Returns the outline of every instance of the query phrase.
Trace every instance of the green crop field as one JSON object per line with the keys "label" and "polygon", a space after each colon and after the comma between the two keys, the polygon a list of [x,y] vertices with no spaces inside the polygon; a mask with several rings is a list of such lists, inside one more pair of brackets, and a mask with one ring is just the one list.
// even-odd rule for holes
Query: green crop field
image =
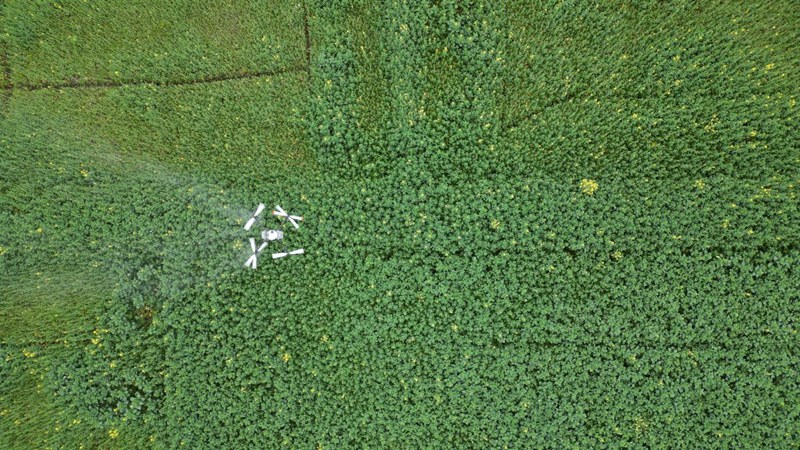
{"label": "green crop field", "polygon": [[[796,448],[800,446],[800,8],[796,1],[502,0],[175,0],[6,0],[0,3],[0,449],[539,448]],[[262,254],[257,271],[243,266],[250,253],[244,224],[260,201],[305,217],[299,230],[287,229],[285,241],[306,254],[275,260]]]}

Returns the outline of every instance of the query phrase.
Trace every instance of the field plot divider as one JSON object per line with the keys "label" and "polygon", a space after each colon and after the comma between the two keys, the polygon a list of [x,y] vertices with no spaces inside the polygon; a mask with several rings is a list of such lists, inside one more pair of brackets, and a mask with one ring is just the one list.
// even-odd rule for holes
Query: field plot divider
{"label": "field plot divider", "polygon": [[295,72],[306,71],[307,67],[301,66],[255,72],[243,73],[235,75],[222,75],[191,80],[165,81],[146,81],[124,82],[100,81],[91,81],[82,83],[70,82],[27,84],[22,84],[16,85],[11,83],[3,88],[8,92],[17,89],[32,91],[53,88],[57,89],[64,88],[112,88],[128,86],[153,85],[163,87],[180,86],[196,84],[220,82],[280,75]]}

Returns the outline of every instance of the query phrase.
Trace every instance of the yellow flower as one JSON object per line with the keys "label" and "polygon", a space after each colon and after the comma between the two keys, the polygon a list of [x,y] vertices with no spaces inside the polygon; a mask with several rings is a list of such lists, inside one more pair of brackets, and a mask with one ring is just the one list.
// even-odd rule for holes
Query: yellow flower
{"label": "yellow flower", "polygon": [[111,429],[110,429],[108,433],[111,439],[115,439],[119,436],[119,432],[117,429],[113,428]]}
{"label": "yellow flower", "polygon": [[492,229],[496,230],[499,229],[501,224],[500,223],[497,219],[492,219],[491,224]]}
{"label": "yellow flower", "polygon": [[284,353],[281,357],[282,360],[286,363],[288,363],[291,359],[291,355],[288,353]]}
{"label": "yellow flower", "polygon": [[639,417],[635,419],[634,423],[634,427],[637,433],[646,433],[649,427],[649,423],[645,420],[644,419]]}
{"label": "yellow flower", "polygon": [[581,180],[580,185],[581,191],[585,194],[589,195],[593,195],[595,191],[599,188],[599,184],[596,181],[585,178]]}

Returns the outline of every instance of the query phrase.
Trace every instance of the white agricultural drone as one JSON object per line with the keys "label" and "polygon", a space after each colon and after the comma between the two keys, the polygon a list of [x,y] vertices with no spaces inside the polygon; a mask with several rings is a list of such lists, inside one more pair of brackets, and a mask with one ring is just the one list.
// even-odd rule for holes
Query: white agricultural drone
{"label": "white agricultural drone", "polygon": [[[262,230],[261,237],[264,241],[257,247],[255,238],[249,238],[252,254],[245,264],[245,267],[257,268],[257,262],[259,254],[267,247],[270,242],[275,242],[283,239],[284,235],[283,230],[271,230]],[[300,216],[295,216],[289,214],[278,205],[271,213],[280,219],[285,219],[289,221],[295,229],[299,229],[298,222],[304,219]],[[247,232],[253,227],[258,217],[266,207],[262,202],[245,225],[244,228]],[[273,260],[292,255],[297,255],[304,254],[304,249],[300,249],[289,251],[284,248],[284,251],[272,254]]]}

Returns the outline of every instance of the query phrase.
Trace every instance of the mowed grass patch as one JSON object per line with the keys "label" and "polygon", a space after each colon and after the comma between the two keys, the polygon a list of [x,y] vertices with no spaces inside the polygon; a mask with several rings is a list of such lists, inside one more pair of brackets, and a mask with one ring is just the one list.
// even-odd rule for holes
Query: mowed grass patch
{"label": "mowed grass patch", "polygon": [[[597,4],[512,1],[503,3],[508,20],[504,92],[501,109],[513,157],[521,158],[518,166],[527,172],[535,169],[574,176],[643,176],[666,179],[724,173],[734,178],[765,178],[798,173],[797,133],[798,110],[796,103],[800,81],[793,67],[798,52],[789,43],[798,39],[799,9],[790,2],[730,2],[710,6],[681,1],[665,9],[627,2]],[[584,147],[579,153],[572,150],[577,146]]]}
{"label": "mowed grass patch", "polygon": [[0,332],[0,343],[20,345],[28,344],[33,348],[55,344],[64,340],[74,341],[78,343],[88,341],[107,302],[113,299],[113,283],[95,268],[79,267],[73,271],[66,267],[54,267],[54,265],[43,265],[26,268],[33,273],[24,274],[4,275],[1,279],[3,287],[0,291],[0,320],[5,325]]}
{"label": "mowed grass patch", "polygon": [[586,99],[619,97],[640,99],[657,97],[664,100],[703,101],[707,97],[726,99],[746,99],[754,95],[768,94],[790,96],[796,94],[797,76],[791,69],[793,48],[789,43],[796,41],[799,10],[789,2],[731,2],[715,5],[699,5],[693,2],[674,2],[671,8],[659,8],[628,2],[597,4],[582,2],[559,3],[523,0],[504,2],[504,12],[508,19],[506,58],[507,63],[505,107],[510,123],[521,120],[539,108],[552,104]]}
{"label": "mowed grass patch", "polygon": [[305,41],[302,3],[288,0],[272,1],[179,1],[157,3],[146,1],[119,2],[108,0],[87,2],[75,1],[55,2],[37,1],[6,1],[2,26],[7,44],[12,80],[15,84],[36,85],[97,82],[134,83],[146,81],[179,82],[215,77],[229,77],[243,74],[305,68]]}
{"label": "mowed grass patch", "polygon": [[602,97],[577,99],[532,109],[528,117],[510,126],[503,135],[504,149],[520,174],[537,171],[578,181],[584,178],[601,180],[612,179],[640,180],[642,184],[666,189],[676,185],[724,175],[734,182],[768,185],[773,177],[793,179],[800,171],[800,153],[796,148],[798,113],[789,97],[760,95],[739,99],[719,98],[700,96],[698,101],[687,102],[675,99]]}
{"label": "mowed grass patch", "polygon": [[[17,167],[5,176],[24,178],[25,171],[35,167],[67,170],[58,162],[66,158],[81,165],[73,175],[81,175],[81,170],[91,173],[95,164],[101,167],[105,164],[134,168],[141,159],[167,172],[203,175],[222,185],[269,176],[275,177],[292,167],[300,171],[314,171],[315,161],[308,153],[301,122],[306,86],[303,73],[295,72],[277,76],[169,87],[150,85],[75,90],[67,88],[16,93],[13,99],[10,115],[6,121],[8,146],[25,152],[15,152],[8,163]],[[91,182],[91,175],[85,175],[86,182]]]}
{"label": "mowed grass patch", "polygon": [[68,406],[53,394],[50,370],[62,364],[66,357],[80,351],[80,343],[58,342],[46,347],[31,345],[12,345],[0,344],[0,415],[0,447],[11,450],[37,448],[132,448],[154,447],[157,443],[154,435],[135,425],[122,424],[115,426],[99,425],[92,416]]}

